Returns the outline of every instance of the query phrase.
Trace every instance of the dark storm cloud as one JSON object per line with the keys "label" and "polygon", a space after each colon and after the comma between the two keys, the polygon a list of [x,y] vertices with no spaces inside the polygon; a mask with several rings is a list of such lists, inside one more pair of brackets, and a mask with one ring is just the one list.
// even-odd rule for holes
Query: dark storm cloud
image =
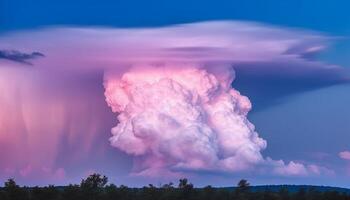
{"label": "dark storm cloud", "polygon": [[236,78],[233,83],[233,87],[238,89],[242,94],[248,96],[253,104],[253,112],[265,109],[271,106],[275,106],[288,100],[288,97],[292,95],[340,84],[350,84],[350,71],[345,68],[334,66],[328,66],[324,64],[315,62],[300,62],[282,61],[280,62],[261,62],[239,63],[235,64]]}
{"label": "dark storm cloud", "polygon": [[29,65],[33,65],[32,64],[29,60],[36,59],[36,58],[45,57],[45,55],[39,52],[25,53],[15,50],[0,50],[0,59],[4,59],[8,60],[25,64]]}

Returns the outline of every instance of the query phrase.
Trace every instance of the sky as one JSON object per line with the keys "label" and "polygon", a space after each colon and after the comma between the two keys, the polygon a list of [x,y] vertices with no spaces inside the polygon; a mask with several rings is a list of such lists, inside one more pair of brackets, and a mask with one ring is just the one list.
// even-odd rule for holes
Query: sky
{"label": "sky", "polygon": [[[151,34],[157,34],[171,47],[171,39],[185,39],[193,36],[184,32],[188,31],[209,38],[208,45],[216,44],[216,34],[211,32],[211,27],[217,28],[220,36],[231,41],[231,35],[238,37],[237,43],[244,45],[248,42],[250,46],[242,51],[242,55],[250,55],[247,60],[234,59],[236,78],[231,86],[250,99],[252,109],[247,116],[258,134],[268,143],[256,156],[262,156],[263,162],[249,171],[211,170],[222,166],[207,166],[199,171],[191,165],[184,174],[198,186],[208,185],[227,186],[233,185],[241,178],[247,178],[253,185],[270,184],[310,184],[349,187],[350,166],[349,123],[350,109],[348,105],[350,98],[348,78],[350,43],[348,37],[350,30],[348,9],[350,2],[344,1],[268,1],[251,0],[247,1],[163,1],[159,0],[141,1],[58,1],[0,0],[0,57],[2,68],[0,72],[1,105],[0,122],[0,181],[13,176],[22,184],[32,185],[53,183],[57,185],[73,182],[78,183],[81,178],[92,172],[99,172],[107,175],[113,183],[138,186],[148,183],[159,184],[175,180],[179,177],[170,175],[162,178],[151,176],[139,176],[132,173],[135,169],[135,156],[117,142],[110,144],[111,128],[117,126],[116,115],[110,108],[115,104],[106,101],[104,92],[109,82],[104,84],[104,71],[95,66],[102,64],[113,67],[115,60],[102,61],[78,59],[85,56],[75,52],[80,50],[90,55],[104,56],[105,51],[126,52],[126,57],[144,59],[134,55],[133,48],[112,47],[115,35],[121,38],[119,43],[133,47],[134,43],[121,29],[142,39],[136,41],[146,45],[159,42]],[[286,170],[278,170],[285,172],[293,166],[305,166],[306,172],[301,174],[275,173],[259,173],[259,169],[274,168],[278,160],[283,160]],[[267,39],[277,46],[288,50],[288,54],[300,56],[300,60],[284,56],[278,50],[269,52],[270,46],[258,45]],[[168,29],[182,36],[167,34],[167,27],[177,24],[203,22],[198,28],[181,28]],[[240,35],[235,29],[253,28],[259,30]],[[283,42],[291,38],[299,42],[300,46],[292,46]],[[136,32],[137,28],[152,29],[149,35]],[[223,28],[217,27],[209,21],[226,21]],[[312,174],[309,166],[317,166],[318,173]],[[327,66],[336,66],[342,69],[328,70]],[[93,41],[96,37],[106,38],[100,42]],[[81,73],[82,66],[92,68]],[[315,67],[315,70],[305,70],[305,66]],[[230,50],[236,51],[234,44]],[[322,47],[313,51],[312,47]],[[154,158],[145,156],[146,160]],[[166,166],[174,164],[165,162]],[[287,165],[292,161],[295,165]]]}

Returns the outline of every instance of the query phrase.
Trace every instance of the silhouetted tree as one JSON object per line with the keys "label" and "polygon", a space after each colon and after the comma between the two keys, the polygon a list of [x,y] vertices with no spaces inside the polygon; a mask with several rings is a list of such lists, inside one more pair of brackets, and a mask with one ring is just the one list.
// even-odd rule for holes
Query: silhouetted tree
{"label": "silhouetted tree", "polygon": [[179,182],[178,187],[182,189],[185,188],[189,188],[189,187],[193,188],[193,185],[190,183],[188,183],[188,179],[184,178],[185,179],[180,179]]}
{"label": "silhouetted tree", "polygon": [[174,184],[171,182],[163,185],[162,184],[162,188],[165,189],[170,189],[174,188]]}
{"label": "silhouetted tree", "polygon": [[28,197],[25,190],[21,189],[16,183],[14,180],[15,179],[9,179],[5,182],[4,187],[5,185],[4,190],[6,198],[6,199],[13,200],[23,200],[28,199]]}
{"label": "silhouetted tree", "polygon": [[181,192],[180,197],[180,199],[184,200],[189,199],[193,198],[192,197],[193,191],[193,184],[188,182],[188,179],[184,178],[185,179],[180,179],[179,182],[178,188],[179,188]]}
{"label": "silhouetted tree", "polygon": [[107,183],[108,182],[108,178],[99,174],[94,173],[85,179],[82,180],[80,186],[83,198],[87,200],[94,200],[101,199],[102,191],[104,190],[102,190]]}
{"label": "silhouetted tree", "polygon": [[237,186],[238,188],[241,192],[245,192],[249,190],[249,187],[250,185],[248,181],[244,179],[242,179],[238,182]]}
{"label": "silhouetted tree", "polygon": [[160,192],[161,192],[160,197],[161,200],[178,200],[179,198],[177,192],[178,194],[178,190],[174,188],[174,184],[171,182],[166,184],[165,184],[161,187]]}
{"label": "silhouetted tree", "polygon": [[237,187],[235,191],[235,198],[239,200],[244,200],[248,199],[249,187],[250,185],[248,181],[244,179],[242,179],[238,182]]}
{"label": "silhouetted tree", "polygon": [[101,174],[94,173],[87,178],[82,180],[80,186],[81,188],[85,188],[100,189],[104,187],[108,182],[108,178],[105,176],[99,175]]}

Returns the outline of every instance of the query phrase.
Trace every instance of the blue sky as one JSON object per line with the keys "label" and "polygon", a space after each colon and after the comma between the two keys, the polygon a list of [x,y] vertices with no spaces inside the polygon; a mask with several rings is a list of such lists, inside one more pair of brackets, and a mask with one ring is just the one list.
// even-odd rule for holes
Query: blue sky
{"label": "blue sky", "polygon": [[[16,31],[35,29],[48,26],[66,25],[77,26],[143,27],[154,27],[182,23],[212,20],[244,20],[300,29],[306,29],[323,33],[327,35],[338,37],[327,51],[318,55],[318,59],[330,63],[348,67],[350,63],[349,55],[350,51],[350,16],[349,12],[350,2],[345,0],[334,1],[318,0],[320,1],[294,0],[283,1],[277,0],[256,0],[238,1],[234,0],[200,1],[187,0],[169,1],[156,0],[140,1],[133,0],[123,1],[62,0],[58,1],[36,0],[0,0],[0,35]],[[342,174],[347,174],[348,163],[337,156],[340,151],[350,150],[350,109],[348,105],[350,101],[350,85],[337,85],[308,89],[309,85],[301,83],[288,82],[290,87],[300,84],[298,91],[278,96],[281,103],[266,106],[266,98],[260,93],[256,98],[253,91],[245,87],[244,83],[237,83],[237,89],[244,94],[252,94],[253,111],[248,115],[262,138],[267,139],[268,147],[262,154],[278,159],[311,161],[334,168]],[[290,178],[250,177],[253,184],[276,183],[297,183],[332,185],[350,187],[348,181],[350,175],[331,177],[333,178],[310,178],[302,179]],[[217,178],[213,184],[224,185],[230,184],[229,180]],[[111,167],[100,167],[108,173],[113,174],[113,168],[119,163],[111,163]],[[132,184],[147,182],[147,180],[131,180],[124,178]],[[127,171],[125,165],[122,169],[116,174],[121,174]],[[276,93],[277,87],[266,91],[270,93]],[[204,181],[198,178],[197,182]]]}

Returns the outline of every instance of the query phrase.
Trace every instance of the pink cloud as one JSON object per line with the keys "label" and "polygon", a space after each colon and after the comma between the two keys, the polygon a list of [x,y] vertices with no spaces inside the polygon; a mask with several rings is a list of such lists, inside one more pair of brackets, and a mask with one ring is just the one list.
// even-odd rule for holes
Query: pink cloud
{"label": "pink cloud", "polygon": [[120,77],[117,73],[106,73],[104,82],[106,99],[107,103],[118,116],[118,124],[112,130],[111,145],[135,157],[132,175],[151,176],[167,174],[172,176],[183,172],[210,171],[232,173],[263,170],[268,173],[283,176],[312,176],[324,174],[329,174],[325,167],[314,165],[306,165],[293,161],[286,163],[281,160],[276,161],[262,156],[261,151],[266,148],[266,141],[260,137],[246,117],[252,107],[248,98],[242,95],[229,84],[234,80],[234,71],[226,65],[217,65],[217,72],[199,65],[185,66],[174,65],[166,66],[158,65],[156,66],[138,66],[131,69]]}
{"label": "pink cloud", "polygon": [[[259,63],[264,62],[291,62],[295,63],[302,62],[303,66],[297,70],[311,70],[315,65],[319,70],[331,67],[314,62],[307,62],[307,55],[311,53],[317,53],[325,49],[330,38],[319,33],[285,28],[250,22],[228,21],[213,21],[156,28],[123,29],[117,28],[84,28],[78,27],[74,28],[50,28],[26,32],[20,32],[0,37],[0,48],[21,50],[27,52],[33,49],[46,55],[47,57],[32,61],[34,65],[52,69],[79,70],[89,71],[99,69],[110,69],[124,71],[132,64],[168,62],[190,62],[213,63],[222,62],[226,63],[251,62]],[[293,74],[293,69],[287,71]]]}
{"label": "pink cloud", "polygon": [[235,172],[247,170],[264,159],[260,153],[266,146],[266,141],[259,137],[251,123],[247,120],[246,116],[251,108],[250,100],[231,87],[231,83],[234,77],[234,71],[228,66],[216,66],[223,71],[217,72],[210,72],[197,66],[185,66],[174,65],[161,67],[144,66],[130,71],[124,74],[121,79],[107,73],[105,77],[106,99],[112,110],[118,114],[118,125],[112,129],[111,145],[133,156],[140,161],[137,167],[138,173],[144,175],[162,169],[171,172],[190,170],[198,171],[202,170]]}
{"label": "pink cloud", "polygon": [[[274,169],[274,172],[277,174],[285,176],[303,176],[308,175],[308,173],[307,168],[303,165],[299,163],[296,163],[292,161],[285,165],[284,163]],[[312,172],[315,172],[315,170],[312,170]],[[317,172],[318,174],[318,171]]]}
{"label": "pink cloud", "polygon": [[339,157],[345,160],[350,160],[350,151],[343,151],[339,153]]}
{"label": "pink cloud", "polygon": [[267,157],[266,162],[266,163],[268,167],[272,168],[274,174],[282,176],[299,176],[297,177],[315,176],[324,175],[329,176],[333,176],[336,174],[333,170],[323,166],[321,166],[314,164],[304,164],[299,162],[291,161],[288,163],[286,163],[282,160],[275,161]]}

